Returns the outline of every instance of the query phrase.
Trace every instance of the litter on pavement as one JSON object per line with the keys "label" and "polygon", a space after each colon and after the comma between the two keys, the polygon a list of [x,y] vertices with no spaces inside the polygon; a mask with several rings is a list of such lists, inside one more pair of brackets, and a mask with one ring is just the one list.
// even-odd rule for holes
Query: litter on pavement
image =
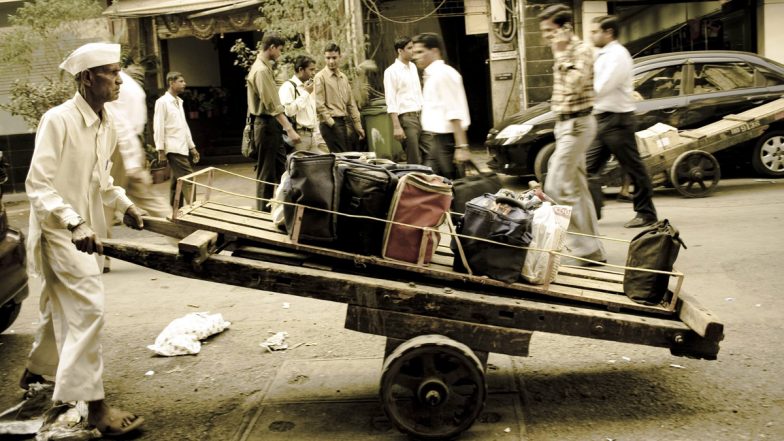
{"label": "litter on pavement", "polygon": [[232,324],[224,320],[221,314],[210,314],[206,312],[198,312],[188,314],[171,322],[156,338],[155,344],[146,346],[160,356],[171,356],[191,354],[199,354],[201,347],[201,340],[223,331]]}
{"label": "litter on pavement", "polygon": [[284,350],[288,349],[288,345],[284,341],[287,336],[288,338],[288,333],[283,331],[276,333],[260,344],[260,346],[271,352],[274,351]]}
{"label": "litter on pavement", "polygon": [[87,407],[86,402],[66,403],[53,406],[52,399],[53,385],[47,384],[34,383],[26,393],[23,401],[0,414],[0,435],[11,435],[16,436],[35,435],[35,441],[54,441],[58,440],[80,441],[100,438],[102,434],[96,429],[90,429],[87,422]]}

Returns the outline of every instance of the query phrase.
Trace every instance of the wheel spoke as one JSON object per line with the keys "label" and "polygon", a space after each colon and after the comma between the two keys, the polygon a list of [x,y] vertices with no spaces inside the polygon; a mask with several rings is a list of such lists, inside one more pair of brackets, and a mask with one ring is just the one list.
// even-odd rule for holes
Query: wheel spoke
{"label": "wheel spoke", "polygon": [[707,186],[705,184],[703,180],[698,181],[698,182],[703,192],[707,190]]}
{"label": "wheel spoke", "polygon": [[470,383],[472,384],[467,384],[456,385],[451,388],[453,393],[462,396],[470,396],[474,394],[477,388],[476,384]]}
{"label": "wheel spoke", "polygon": [[466,374],[461,367],[458,366],[454,369],[445,375],[444,374],[443,380],[447,385],[452,386],[459,381],[464,378]]}
{"label": "wheel spoke", "polygon": [[421,383],[421,378],[420,378],[400,372],[395,376],[393,384],[400,386],[415,393]]}
{"label": "wheel spoke", "polygon": [[424,377],[431,377],[436,375],[435,354],[431,353],[423,354],[422,357],[423,365]]}

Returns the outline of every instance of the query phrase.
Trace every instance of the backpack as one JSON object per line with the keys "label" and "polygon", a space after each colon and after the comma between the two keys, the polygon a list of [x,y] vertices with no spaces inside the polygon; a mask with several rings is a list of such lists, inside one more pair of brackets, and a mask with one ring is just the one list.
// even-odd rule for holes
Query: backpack
{"label": "backpack", "polygon": [[[640,268],[663,271],[672,271],[681,246],[687,248],[680,238],[678,230],[665,219],[654,224],[644,230],[634,237],[630,243],[626,265],[627,267]],[[661,303],[667,291],[670,275],[631,270],[625,270],[623,285],[625,294],[631,299],[636,302],[649,305],[656,305]]]}

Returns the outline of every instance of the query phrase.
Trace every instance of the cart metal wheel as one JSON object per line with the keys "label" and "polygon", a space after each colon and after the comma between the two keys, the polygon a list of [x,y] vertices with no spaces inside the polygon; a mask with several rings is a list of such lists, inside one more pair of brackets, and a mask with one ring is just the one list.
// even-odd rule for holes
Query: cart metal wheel
{"label": "cart metal wheel", "polygon": [[421,439],[447,439],[455,437],[470,427],[483,409],[487,393],[483,366],[476,354],[466,345],[440,335],[422,335],[407,341],[396,348],[385,360],[381,377],[380,391],[383,408],[390,421],[403,432]]}
{"label": "cart metal wheel", "polygon": [[704,197],[715,190],[720,179],[720,165],[714,156],[707,152],[699,150],[683,152],[673,163],[670,170],[670,180],[675,189],[683,196],[691,198]]}

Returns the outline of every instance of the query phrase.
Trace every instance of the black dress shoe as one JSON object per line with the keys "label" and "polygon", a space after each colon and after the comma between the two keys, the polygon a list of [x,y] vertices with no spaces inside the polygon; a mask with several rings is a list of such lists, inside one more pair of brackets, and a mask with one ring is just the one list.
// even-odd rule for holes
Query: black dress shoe
{"label": "black dress shoe", "polygon": [[638,215],[624,225],[625,228],[637,228],[644,227],[652,225],[658,221],[655,217],[647,217]]}

